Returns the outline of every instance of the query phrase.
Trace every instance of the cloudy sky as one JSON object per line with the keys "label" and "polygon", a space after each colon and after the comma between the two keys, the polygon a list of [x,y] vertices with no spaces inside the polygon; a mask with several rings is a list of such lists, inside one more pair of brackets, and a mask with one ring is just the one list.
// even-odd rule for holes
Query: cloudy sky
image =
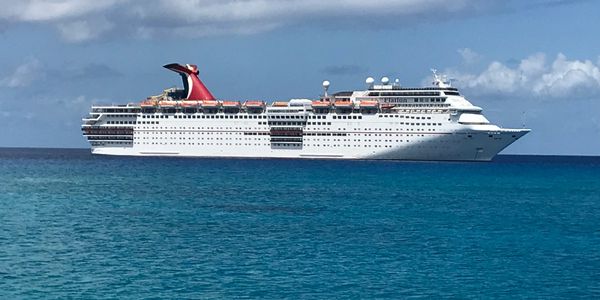
{"label": "cloudy sky", "polygon": [[533,0],[529,1],[505,0],[328,0],[222,0],[218,1],[196,0],[26,0],[16,1],[0,0],[0,147],[88,147],[80,132],[80,121],[93,103],[119,103],[136,102],[165,88],[181,84],[178,76],[161,68],[165,63],[196,63],[207,86],[219,99],[257,99],[274,100],[318,97],[324,78],[332,82],[331,90],[361,89],[366,76],[399,78],[404,86],[428,85],[430,67],[444,71],[473,103],[482,107],[490,120],[504,127],[532,127],[532,132],[503,153],[600,155],[600,41],[598,37],[600,1]]}

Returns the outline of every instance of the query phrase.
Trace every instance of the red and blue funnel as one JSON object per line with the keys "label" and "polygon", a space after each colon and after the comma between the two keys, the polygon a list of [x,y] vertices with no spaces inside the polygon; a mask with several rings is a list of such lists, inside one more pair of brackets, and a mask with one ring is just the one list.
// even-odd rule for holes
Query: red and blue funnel
{"label": "red and blue funnel", "polygon": [[187,96],[185,100],[215,100],[214,96],[210,92],[199,78],[198,75],[199,74],[197,66],[188,64],[184,65],[176,64],[174,63],[163,66],[166,68],[180,74],[183,80],[184,90]]}

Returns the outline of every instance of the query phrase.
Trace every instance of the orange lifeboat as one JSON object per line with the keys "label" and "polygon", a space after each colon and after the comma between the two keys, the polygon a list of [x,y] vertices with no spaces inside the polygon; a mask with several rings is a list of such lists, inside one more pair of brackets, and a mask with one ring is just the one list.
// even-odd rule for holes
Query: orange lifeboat
{"label": "orange lifeboat", "polygon": [[331,106],[331,103],[328,101],[313,101],[312,104],[313,107],[323,108],[327,108]]}
{"label": "orange lifeboat", "polygon": [[201,103],[202,107],[213,108],[215,108],[219,106],[219,102],[218,101],[210,100],[203,100],[205,101],[201,101]]}
{"label": "orange lifeboat", "polygon": [[180,106],[182,107],[182,111],[187,114],[192,114],[197,112],[200,104],[200,101],[197,101],[185,100],[180,102]]}
{"label": "orange lifeboat", "polygon": [[241,105],[239,101],[222,101],[222,103],[221,104],[225,113],[238,113],[240,109]]}
{"label": "orange lifeboat", "polygon": [[379,102],[378,101],[368,100],[364,100],[360,102],[359,106],[362,108],[377,108],[379,106]]}
{"label": "orange lifeboat", "polygon": [[244,103],[244,106],[248,107],[257,108],[261,108],[265,106],[265,102],[264,101],[254,100],[249,100]]}
{"label": "orange lifeboat", "polygon": [[245,102],[244,105],[246,112],[254,114],[263,112],[265,108],[265,103],[264,101],[254,100],[249,100]]}
{"label": "orange lifeboat", "polygon": [[200,105],[201,101],[193,101],[185,100],[187,101],[183,101],[180,103],[182,107],[196,107]]}
{"label": "orange lifeboat", "polygon": [[159,106],[164,107],[174,107],[178,105],[180,103],[176,101],[159,101],[158,104]]}
{"label": "orange lifeboat", "polygon": [[344,101],[335,101],[334,104],[335,107],[344,108],[352,108],[353,106],[353,105],[352,101],[342,100]]}
{"label": "orange lifeboat", "polygon": [[156,105],[156,101],[155,101],[148,99],[149,100],[142,101],[140,104],[141,107],[154,107]]}
{"label": "orange lifeboat", "polygon": [[278,101],[277,102],[273,102],[272,105],[274,107],[289,107],[288,102]]}
{"label": "orange lifeboat", "polygon": [[223,101],[222,104],[223,107],[234,108],[239,108],[241,105],[239,101]]}

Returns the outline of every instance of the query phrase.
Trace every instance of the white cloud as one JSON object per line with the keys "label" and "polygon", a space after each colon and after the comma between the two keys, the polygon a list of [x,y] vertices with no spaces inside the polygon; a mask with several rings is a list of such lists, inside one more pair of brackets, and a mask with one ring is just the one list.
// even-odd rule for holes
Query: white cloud
{"label": "white cloud", "polygon": [[[355,17],[369,20],[366,24],[380,18],[392,17],[396,23],[405,18],[418,17],[429,20],[435,16],[455,16],[466,11],[476,10],[480,7],[475,0],[456,0],[451,3],[443,0],[376,0],[372,1],[354,0],[248,0],[244,1],[232,0],[213,1],[201,0],[153,0],[151,5],[146,2],[133,4],[129,14],[139,21],[138,31],[144,32],[147,38],[149,32],[155,32],[160,34],[165,30],[187,36],[196,36],[234,34],[252,34],[268,31],[282,27],[301,24],[327,24],[334,27],[340,21],[344,22]],[[157,23],[147,21],[164,19],[166,15],[170,20]]]}
{"label": "white cloud", "polygon": [[534,86],[534,92],[541,94],[556,95],[563,96],[577,89],[589,89],[596,92],[600,89],[600,67],[589,60],[582,61],[578,60],[568,60],[565,55],[559,54],[553,63],[549,72],[544,73]]}
{"label": "white cloud", "polygon": [[223,0],[219,1],[207,0],[150,0],[144,1],[120,0],[19,0],[0,0],[0,22],[15,23],[22,22],[55,26],[65,40],[71,42],[79,42],[93,39],[111,32],[148,38],[171,33],[187,36],[196,36],[234,34],[250,34],[273,30],[277,28],[302,24],[325,26],[354,26],[357,22],[347,22],[356,18],[369,21],[364,24],[379,24],[383,26],[398,26],[402,24],[459,17],[468,14],[476,14],[502,4],[499,0],[482,1],[472,0],[374,0],[370,1],[358,0]]}
{"label": "white cloud", "polygon": [[21,22],[55,26],[65,41],[78,42],[94,39],[109,33],[146,38],[172,33],[190,37],[198,36],[232,34],[253,34],[287,26],[306,25],[325,27],[348,27],[355,29],[357,23],[364,27],[394,27],[423,22],[429,22],[476,15],[520,10],[566,2],[553,0],[540,0],[524,5],[521,1],[507,0],[372,0],[221,0],[148,0],[142,1],[122,0],[0,0],[0,23],[13,24]]}
{"label": "white cloud", "polygon": [[521,60],[517,67],[510,67],[498,61],[491,62],[487,68],[479,73],[465,73],[451,69],[447,72],[455,79],[456,85],[469,90],[471,93],[482,94],[509,95],[517,94],[525,96],[548,97],[552,98],[569,97],[575,97],[586,95],[600,94],[600,66],[589,60],[569,60],[563,53],[559,54],[551,64],[547,64],[545,54],[538,53]]}
{"label": "white cloud", "polygon": [[0,12],[0,19],[6,19],[16,21],[53,21],[81,17],[91,13],[102,12],[120,2],[116,0],[97,0],[93,1],[81,0],[22,0],[18,1],[8,0],[0,0],[0,6],[2,9]]}
{"label": "white cloud", "polygon": [[34,58],[29,60],[15,69],[13,73],[0,80],[0,85],[12,88],[26,87],[32,84],[36,80],[43,76],[42,68],[41,63],[36,59]]}
{"label": "white cloud", "polygon": [[462,58],[464,63],[468,65],[474,64],[480,61],[483,57],[478,53],[469,48],[461,48],[463,49],[458,49],[457,51]]}
{"label": "white cloud", "polygon": [[158,0],[156,5],[148,5],[138,6],[138,12],[147,16],[166,13],[182,17],[188,22],[225,21],[271,20],[275,19],[282,20],[301,17],[320,16],[329,17],[341,15],[414,15],[437,10],[441,12],[451,12],[462,11],[475,1],[469,0],[459,0],[451,2],[440,0],[377,0],[373,1],[353,0],[331,0],[327,1],[315,0],[289,0],[285,1],[275,0],[260,0],[238,1],[234,0],[212,1],[190,0]]}
{"label": "white cloud", "polygon": [[96,38],[100,36],[101,34],[110,30],[115,26],[113,24],[102,18],[92,20],[81,20],[57,24],[57,28],[64,40],[71,42],[81,42],[91,40]]}

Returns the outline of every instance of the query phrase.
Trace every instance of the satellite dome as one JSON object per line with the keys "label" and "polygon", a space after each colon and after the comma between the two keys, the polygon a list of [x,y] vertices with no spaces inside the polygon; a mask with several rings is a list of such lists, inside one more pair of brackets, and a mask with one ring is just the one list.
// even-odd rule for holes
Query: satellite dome
{"label": "satellite dome", "polygon": [[324,88],[328,88],[330,86],[330,82],[326,80],[324,81],[323,81],[322,85]]}
{"label": "satellite dome", "polygon": [[374,79],[371,77],[369,77],[366,79],[366,83],[370,85],[374,83]]}
{"label": "satellite dome", "polygon": [[382,77],[381,82],[383,83],[381,84],[387,85],[389,82],[390,81],[388,77]]}

